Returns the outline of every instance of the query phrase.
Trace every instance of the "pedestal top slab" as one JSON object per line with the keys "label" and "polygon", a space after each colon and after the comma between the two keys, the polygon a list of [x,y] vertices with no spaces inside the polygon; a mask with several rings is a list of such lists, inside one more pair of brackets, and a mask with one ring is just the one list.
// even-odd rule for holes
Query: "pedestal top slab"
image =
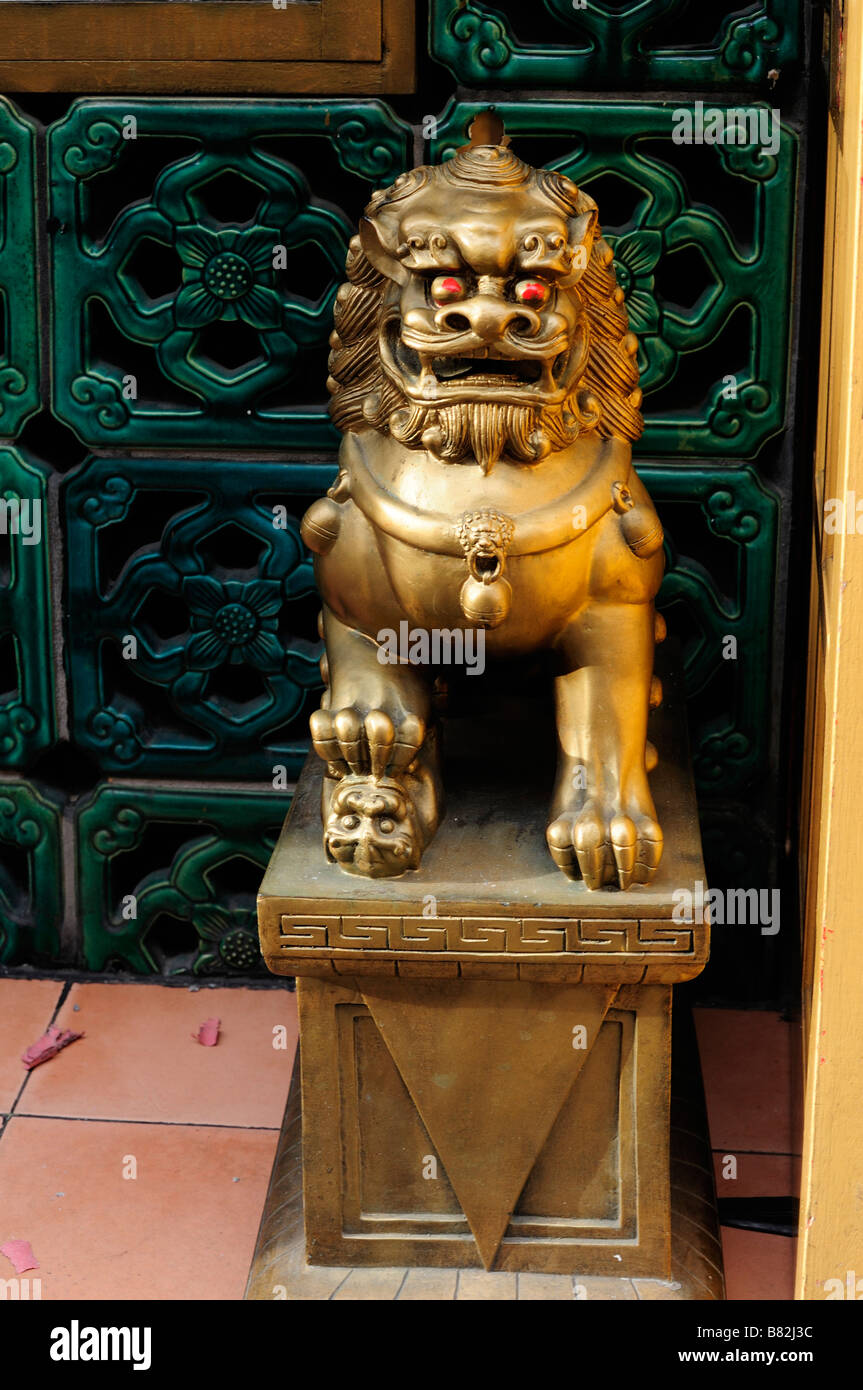
{"label": "pedestal top slab", "polygon": [[[519,724],[496,714],[494,690],[482,724],[448,721],[444,733],[445,814],[419,869],[393,879],[369,879],[347,873],[324,857],[320,812],[323,763],[312,754],[303,769],[289,814],[258,895],[262,949],[269,968],[278,973],[357,973],[349,964],[379,973],[447,975],[462,973],[458,962],[496,968],[487,978],[537,978],[532,967],[567,967],[565,977],[556,968],[554,978],[601,979],[596,968],[611,963],[619,981],[686,979],[698,973],[707,959],[708,935],[697,891],[707,892],[680,680],[664,672],[665,703],[650,716],[649,736],[660,756],[650,780],[666,845],[654,883],[621,891],[612,887],[590,891],[580,879],[568,879],[551,861],[544,837],[553,780],[553,731],[550,726],[546,760],[519,744]],[[689,890],[695,920],[681,921],[680,889]]]}

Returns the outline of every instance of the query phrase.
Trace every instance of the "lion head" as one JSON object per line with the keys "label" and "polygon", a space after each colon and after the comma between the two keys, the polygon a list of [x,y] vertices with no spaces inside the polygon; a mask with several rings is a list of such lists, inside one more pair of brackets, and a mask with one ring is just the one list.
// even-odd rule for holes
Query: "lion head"
{"label": "lion head", "polygon": [[526,165],[503,144],[467,145],[442,166],[419,166],[373,196],[349,249],[346,282],[337,295],[330,367],[331,417],[342,431],[378,430],[453,463],[471,457],[487,472],[501,456],[533,463],[585,433],[635,440],[642,430],[635,337],[630,332],[610,248],[601,236],[595,203],[562,174]]}
{"label": "lion head", "polygon": [[347,872],[373,877],[396,876],[419,866],[423,842],[422,832],[412,799],[400,783],[392,779],[350,775],[336,784],[324,822],[324,844],[327,857]]}

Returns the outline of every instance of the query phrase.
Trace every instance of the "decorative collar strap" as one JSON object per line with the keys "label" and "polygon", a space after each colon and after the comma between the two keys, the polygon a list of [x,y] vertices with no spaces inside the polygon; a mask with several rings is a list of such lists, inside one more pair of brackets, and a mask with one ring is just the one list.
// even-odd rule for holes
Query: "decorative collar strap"
{"label": "decorative collar strap", "polygon": [[[545,552],[562,546],[593,527],[615,504],[615,484],[626,486],[631,470],[631,449],[627,441],[607,439],[592,470],[575,487],[554,501],[512,518],[495,513],[508,532],[505,551],[509,557]],[[477,513],[452,517],[442,513],[423,511],[397,498],[372,474],[356,436],[348,434],[345,438],[340,459],[342,471],[330,494],[342,502],[349,496],[370,521],[383,532],[411,547],[436,554],[465,556],[465,528]]]}

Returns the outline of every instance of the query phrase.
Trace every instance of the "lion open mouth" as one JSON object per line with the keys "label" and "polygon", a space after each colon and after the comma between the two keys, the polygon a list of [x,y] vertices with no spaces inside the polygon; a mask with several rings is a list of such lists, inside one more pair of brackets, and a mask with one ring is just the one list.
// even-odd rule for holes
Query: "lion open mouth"
{"label": "lion open mouth", "polygon": [[543,373],[543,363],[539,361],[497,357],[481,350],[469,356],[450,356],[433,358],[430,363],[431,369],[439,382],[445,383],[457,381],[461,383],[470,378],[472,384],[494,388],[503,383],[517,382],[536,383],[541,380]]}
{"label": "lion open mouth", "polygon": [[546,357],[536,353],[522,356],[497,351],[472,344],[462,352],[456,350],[446,354],[420,351],[404,342],[394,322],[390,327],[389,345],[391,359],[403,381],[411,384],[418,395],[429,399],[453,389],[462,393],[466,387],[482,396],[499,392],[522,393],[531,398],[554,397],[560,394],[572,354],[568,350]]}

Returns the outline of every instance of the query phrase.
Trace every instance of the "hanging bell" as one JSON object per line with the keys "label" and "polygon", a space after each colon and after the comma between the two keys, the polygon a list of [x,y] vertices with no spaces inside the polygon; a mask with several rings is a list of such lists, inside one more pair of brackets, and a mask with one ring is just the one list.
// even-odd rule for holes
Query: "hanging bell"
{"label": "hanging bell", "polygon": [[465,581],[460,592],[460,600],[462,611],[468,620],[483,628],[493,628],[499,626],[509,614],[512,602],[512,587],[503,576],[487,580],[470,575]]}

